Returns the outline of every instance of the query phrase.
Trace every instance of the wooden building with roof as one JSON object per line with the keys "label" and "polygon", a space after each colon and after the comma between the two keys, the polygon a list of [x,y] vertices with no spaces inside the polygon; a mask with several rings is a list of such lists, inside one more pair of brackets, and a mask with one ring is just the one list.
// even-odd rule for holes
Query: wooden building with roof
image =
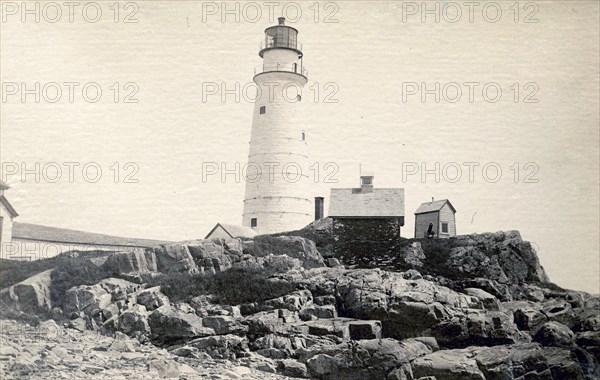
{"label": "wooden building with roof", "polygon": [[455,216],[456,210],[449,200],[445,199],[436,201],[432,199],[431,202],[422,203],[415,212],[415,238],[433,237],[438,238],[447,238],[456,236],[456,223]]}
{"label": "wooden building with roof", "polygon": [[52,257],[65,252],[74,251],[137,252],[143,252],[146,248],[173,243],[168,241],[134,238],[121,237],[109,235],[27,223],[19,223],[15,222],[13,226],[11,245],[6,250],[5,259],[30,261]]}

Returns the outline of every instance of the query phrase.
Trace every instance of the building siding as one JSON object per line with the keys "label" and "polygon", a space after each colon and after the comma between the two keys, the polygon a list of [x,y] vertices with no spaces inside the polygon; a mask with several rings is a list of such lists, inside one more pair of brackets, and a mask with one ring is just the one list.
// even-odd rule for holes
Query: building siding
{"label": "building siding", "polygon": [[[456,236],[456,231],[455,214],[447,203],[446,203],[439,212],[439,224],[438,229],[440,233],[439,237],[451,237]],[[448,223],[448,233],[443,235],[441,228],[441,223]]]}
{"label": "building siding", "polygon": [[417,214],[415,220],[415,238],[422,238],[427,237],[426,235],[428,228],[429,224],[432,223],[434,227],[436,235],[436,237],[440,229],[435,227],[438,226],[438,212],[432,212],[428,213],[422,214]]}

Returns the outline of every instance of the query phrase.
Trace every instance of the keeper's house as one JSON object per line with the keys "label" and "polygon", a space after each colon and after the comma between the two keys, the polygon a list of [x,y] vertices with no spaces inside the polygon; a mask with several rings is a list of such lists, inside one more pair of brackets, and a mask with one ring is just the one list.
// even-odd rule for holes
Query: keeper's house
{"label": "keeper's house", "polygon": [[431,202],[422,203],[415,212],[415,238],[433,237],[438,238],[447,238],[456,236],[456,225],[455,216],[456,210],[449,200],[445,199]]}
{"label": "keeper's house", "polygon": [[372,173],[360,175],[360,188],[332,188],[330,193],[329,210],[328,216],[332,218],[334,238],[337,243],[334,250],[339,252],[350,251],[356,253],[372,251],[376,245],[390,247],[400,238],[401,228],[404,224],[404,188],[373,188],[373,181],[374,177]]}

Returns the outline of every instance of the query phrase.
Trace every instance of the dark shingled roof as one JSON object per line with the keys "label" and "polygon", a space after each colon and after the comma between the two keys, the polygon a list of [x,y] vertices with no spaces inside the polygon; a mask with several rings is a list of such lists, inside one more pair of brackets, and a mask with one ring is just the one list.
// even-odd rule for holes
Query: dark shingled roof
{"label": "dark shingled roof", "polygon": [[13,230],[12,234],[14,239],[21,239],[62,243],[93,245],[122,246],[145,247],[151,247],[163,244],[169,244],[173,242],[145,239],[127,238],[75,230],[25,223],[19,223],[15,222],[13,225]]}
{"label": "dark shingled roof", "polygon": [[446,199],[442,199],[444,200],[440,200],[431,202],[422,203],[419,207],[415,212],[415,216],[417,214],[421,214],[425,213],[434,212],[441,210],[443,206],[447,203],[454,213],[456,213],[456,210],[450,202],[450,201]]}

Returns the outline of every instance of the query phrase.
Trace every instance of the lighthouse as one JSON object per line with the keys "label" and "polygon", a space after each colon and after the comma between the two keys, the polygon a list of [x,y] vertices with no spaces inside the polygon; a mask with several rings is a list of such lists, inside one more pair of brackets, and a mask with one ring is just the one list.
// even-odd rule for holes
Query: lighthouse
{"label": "lighthouse", "polygon": [[300,229],[311,222],[313,205],[308,195],[309,185],[307,143],[308,137],[299,112],[302,102],[301,89],[307,82],[307,71],[304,66],[302,48],[297,38],[298,30],[285,24],[285,17],[279,17],[277,25],[265,29],[265,36],[260,45],[259,55],[263,60],[262,65],[256,68],[253,79],[257,87],[257,96],[254,107],[248,161],[245,177],[246,183],[242,224],[252,228],[259,234],[273,233]]}

